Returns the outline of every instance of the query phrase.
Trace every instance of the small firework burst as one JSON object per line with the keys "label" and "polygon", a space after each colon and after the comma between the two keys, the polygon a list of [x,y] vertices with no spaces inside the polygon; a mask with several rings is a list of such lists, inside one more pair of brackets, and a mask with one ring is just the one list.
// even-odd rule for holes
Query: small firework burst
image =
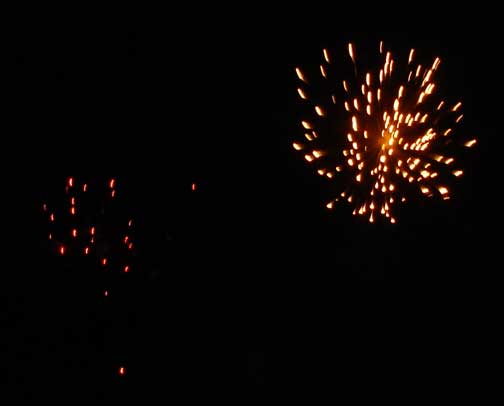
{"label": "small firework burst", "polygon": [[48,238],[58,255],[77,257],[94,257],[104,269],[129,272],[131,258],[134,252],[134,245],[132,233],[132,219],[123,216],[123,209],[119,207],[116,192],[116,179],[111,179],[103,184],[88,182],[82,182],[73,177],[66,179],[63,193],[59,196],[53,196],[52,204],[44,203],[43,210],[49,221],[49,227]]}

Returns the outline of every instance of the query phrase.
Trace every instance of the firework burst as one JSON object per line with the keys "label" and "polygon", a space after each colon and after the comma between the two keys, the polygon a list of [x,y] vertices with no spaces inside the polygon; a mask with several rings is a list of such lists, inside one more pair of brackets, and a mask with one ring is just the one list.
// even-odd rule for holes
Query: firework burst
{"label": "firework burst", "polygon": [[309,116],[301,121],[305,139],[293,143],[294,149],[302,152],[306,161],[315,167],[318,174],[332,180],[345,175],[346,185],[337,196],[327,203],[327,208],[332,209],[337,201],[345,201],[353,205],[353,214],[364,216],[373,223],[379,216],[395,224],[395,206],[406,201],[408,195],[420,194],[429,197],[437,196],[445,200],[450,198],[449,188],[450,178],[462,176],[463,171],[456,166],[454,156],[460,148],[471,147],[477,143],[475,139],[462,139],[454,136],[456,126],[463,118],[460,101],[450,104],[436,97],[436,85],[434,77],[441,61],[437,58],[430,64],[424,66],[415,62],[415,50],[411,49],[407,57],[396,61],[390,51],[386,51],[381,41],[376,53],[380,60],[379,70],[375,72],[362,71],[356,62],[357,54],[353,44],[348,44],[348,54],[352,62],[350,79],[342,80],[335,75],[331,55],[327,49],[323,49],[323,60],[319,67],[319,73],[311,81],[300,68],[296,68],[296,74],[301,83],[297,90],[299,96],[309,109]]}
{"label": "firework burst", "polygon": [[49,221],[49,230],[48,237],[55,253],[62,256],[95,258],[104,270],[128,273],[131,269],[131,258],[134,252],[134,244],[132,236],[133,221],[123,215],[117,201],[116,179],[111,179],[103,184],[82,182],[71,177],[66,180],[63,196],[57,197],[51,206],[44,202],[43,210]]}

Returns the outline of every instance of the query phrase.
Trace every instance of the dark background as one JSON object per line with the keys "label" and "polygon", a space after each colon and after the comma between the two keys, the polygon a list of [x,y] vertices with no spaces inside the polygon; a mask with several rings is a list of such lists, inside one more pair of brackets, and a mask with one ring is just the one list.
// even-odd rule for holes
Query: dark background
{"label": "dark background", "polygon": [[[492,380],[482,372],[493,355],[490,344],[495,341],[499,263],[496,259],[501,230],[498,164],[500,146],[499,27],[492,10],[419,11],[406,11],[332,9],[281,11],[215,8],[127,17],[115,14],[87,19],[80,15],[15,24],[4,36],[6,106],[2,168],[6,250],[2,275],[6,304],[2,309],[2,345],[7,385],[19,398],[154,399],[230,399],[239,404],[249,400],[281,399],[354,393],[355,397],[381,391],[427,393],[442,389],[446,395],[477,394]],[[290,145],[301,136],[294,67],[319,64],[322,47],[336,49],[343,60],[347,41],[374,46],[381,39],[402,54],[414,47],[443,60],[439,80],[446,98],[464,100],[464,130],[480,140],[452,200],[441,204],[412,200],[394,227],[356,220],[344,205],[329,214],[324,206],[329,187],[313,175]],[[47,250],[45,222],[39,209],[44,197],[70,175],[94,178],[116,176],[126,188],[124,204],[135,217],[139,267],[111,308],[104,308],[95,292],[98,281],[77,266],[70,272]],[[127,365],[127,376],[117,376],[118,365]]]}

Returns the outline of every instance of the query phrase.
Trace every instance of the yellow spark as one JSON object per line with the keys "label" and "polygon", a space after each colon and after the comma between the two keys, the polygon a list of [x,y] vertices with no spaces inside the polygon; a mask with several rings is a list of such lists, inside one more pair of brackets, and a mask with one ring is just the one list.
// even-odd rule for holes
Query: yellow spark
{"label": "yellow spark", "polygon": [[324,66],[322,65],[320,65],[320,69],[321,73],[324,78],[327,78],[326,72]]}
{"label": "yellow spark", "polygon": [[355,63],[354,54],[353,46],[350,42],[348,45],[348,51],[351,58],[354,63]]}
{"label": "yellow spark", "polygon": [[461,106],[462,104],[463,103],[459,102],[452,108],[452,112],[453,112],[457,111]]}
{"label": "yellow spark", "polygon": [[300,144],[295,142],[293,144],[294,149],[299,151],[300,150],[304,147]]}
{"label": "yellow spark", "polygon": [[296,66],[296,73],[299,79],[304,82],[307,83],[307,82],[302,72],[299,67],[298,69]]}
{"label": "yellow spark", "polygon": [[474,145],[478,142],[476,141],[478,140],[475,139],[471,140],[465,143],[464,146],[469,147],[475,146]]}
{"label": "yellow spark", "polygon": [[320,106],[316,106],[315,109],[316,113],[320,116],[322,117],[326,115],[325,114],[321,107]]}
{"label": "yellow spark", "polygon": [[414,49],[411,49],[409,54],[408,63],[409,65],[412,62],[414,54]]}
{"label": "yellow spark", "polygon": [[306,93],[305,95],[304,91],[300,88],[297,89],[299,95],[301,98],[306,100],[307,98]]}
{"label": "yellow spark", "polygon": [[436,58],[433,64],[433,68],[431,69],[436,70],[439,65],[441,61],[439,57],[436,57]]}
{"label": "yellow spark", "polygon": [[312,129],[312,127],[310,123],[306,121],[302,121],[302,124],[305,129]]}
{"label": "yellow spark", "polygon": [[327,63],[330,63],[329,54],[327,50],[328,49],[323,49],[323,54],[325,59]]}
{"label": "yellow spark", "polygon": [[352,127],[354,131],[358,131],[357,120],[355,116],[352,116]]}
{"label": "yellow spark", "polygon": [[422,67],[423,66],[419,65],[418,64],[415,76],[415,78],[418,77],[421,71]]}
{"label": "yellow spark", "polygon": [[430,79],[432,74],[432,70],[431,70],[427,71],[427,72],[423,81],[423,84],[428,83]]}

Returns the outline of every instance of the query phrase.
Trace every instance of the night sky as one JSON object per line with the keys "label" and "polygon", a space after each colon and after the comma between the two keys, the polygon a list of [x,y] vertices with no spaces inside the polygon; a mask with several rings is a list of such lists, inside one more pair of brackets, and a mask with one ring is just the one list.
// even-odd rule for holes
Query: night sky
{"label": "night sky", "polygon": [[[330,11],[271,14],[243,8],[228,19],[215,8],[215,18],[183,13],[149,19],[105,18],[81,22],[18,24],[3,39],[8,74],[2,76],[7,98],[3,142],[4,239],[8,240],[1,281],[6,300],[2,308],[2,361],[7,379],[1,378],[19,399],[175,399],[181,396],[191,404],[199,400],[228,399],[237,404],[277,399],[330,395],[332,400],[349,391],[355,395],[402,390],[412,393],[427,393],[441,387],[447,394],[461,394],[461,387],[478,397],[484,360],[492,356],[488,344],[494,341],[499,264],[495,262],[501,230],[498,170],[500,145],[499,29],[491,10],[450,13],[406,19],[393,12],[389,20],[399,24],[355,23],[361,14],[354,10]],[[345,60],[345,45],[351,40],[363,54],[366,46],[375,47],[382,38],[396,53],[405,53],[412,47],[442,59],[438,82],[446,99],[464,101],[464,123],[459,130],[477,137],[479,144],[464,160],[464,174],[446,203],[411,198],[395,225],[373,224],[352,216],[349,207],[339,205],[331,213],[324,207],[332,186],[318,178],[291,146],[302,135],[294,67],[319,65],[324,46],[340,51],[335,57]],[[41,204],[71,176],[99,180],[118,179],[122,207],[136,220],[137,267],[108,308],[95,293],[100,280],[96,270],[80,266],[69,269],[50,251]],[[125,377],[117,375],[120,365],[128,368]],[[370,11],[361,18],[374,22]]]}

